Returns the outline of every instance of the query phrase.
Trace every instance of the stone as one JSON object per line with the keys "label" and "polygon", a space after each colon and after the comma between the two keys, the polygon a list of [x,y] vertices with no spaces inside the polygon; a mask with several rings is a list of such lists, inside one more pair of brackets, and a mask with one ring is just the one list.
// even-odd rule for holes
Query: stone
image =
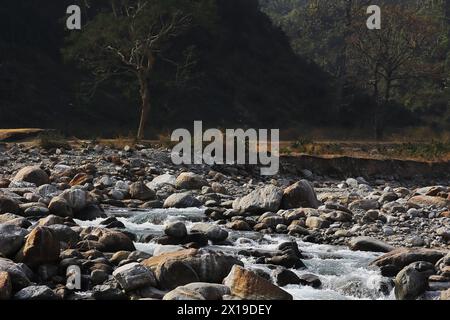
{"label": "stone", "polygon": [[226,286],[218,284],[214,284],[197,282],[195,283],[191,283],[184,286],[181,286],[173,290],[165,295],[163,300],[208,300],[215,301],[222,300],[223,296],[231,294],[231,290]]}
{"label": "stone", "polygon": [[169,196],[165,201],[163,207],[166,208],[184,208],[201,207],[202,203],[192,195],[188,192],[186,193],[176,193]]}
{"label": "stone", "polygon": [[240,298],[247,300],[293,300],[292,295],[273,284],[269,281],[259,276],[255,273],[240,266],[235,265],[232,269],[227,277],[223,280],[223,284],[231,289],[231,294]]}
{"label": "stone", "polygon": [[87,183],[91,183],[93,179],[93,176],[86,173],[77,173],[69,183],[70,186],[81,186],[86,184]]}
{"label": "stone", "polygon": [[69,247],[75,246],[80,240],[80,238],[79,234],[70,227],[65,225],[59,224],[54,224],[47,227],[52,230],[54,235],[57,239],[58,241],[63,242],[69,245]]}
{"label": "stone", "polygon": [[15,260],[18,262],[22,262],[31,267],[35,267],[42,264],[51,264],[58,261],[60,252],[60,243],[53,231],[49,227],[37,226],[27,237],[25,244],[17,254]]}
{"label": "stone", "polygon": [[176,177],[170,174],[164,174],[154,178],[151,182],[147,183],[147,187],[153,190],[157,190],[166,185],[173,186],[175,185],[176,181]]}
{"label": "stone", "polygon": [[446,290],[441,292],[440,300],[449,301],[450,301],[450,289]]}
{"label": "stone", "polygon": [[228,194],[227,189],[221,184],[217,182],[213,182],[211,185],[212,191],[216,193],[223,194]]}
{"label": "stone", "polygon": [[8,213],[13,214],[17,214],[21,213],[21,210],[19,206],[19,203],[15,200],[6,196],[0,195],[0,214],[4,214]]}
{"label": "stone", "polygon": [[144,201],[147,201],[156,199],[156,193],[151,189],[146,186],[143,182],[139,181],[132,184],[131,184],[129,192],[132,199],[136,199]]}
{"label": "stone", "polygon": [[79,211],[86,207],[90,201],[90,197],[89,197],[87,192],[81,189],[77,188],[74,188],[66,190],[59,196],[66,200],[69,206],[69,208],[70,206],[74,212]]}
{"label": "stone", "polygon": [[243,213],[245,212],[256,213],[270,212],[274,212],[278,211],[281,205],[281,201],[283,196],[283,190],[273,185],[269,185],[262,188],[260,188],[241,198],[237,199],[233,202],[233,209],[237,210]]}
{"label": "stone", "polygon": [[123,250],[124,251],[135,251],[136,249],[134,245],[132,240],[125,234],[119,231],[101,228],[97,228],[99,229],[94,230],[91,234],[98,237],[98,242],[100,245],[99,250],[105,252],[115,252]]}
{"label": "stone", "polygon": [[39,167],[37,166],[28,166],[23,168],[17,173],[13,179],[13,182],[23,182],[21,181],[32,183],[39,187],[39,186],[50,183],[49,182],[49,177],[47,173]]}
{"label": "stone", "polygon": [[307,180],[302,180],[290,186],[283,191],[283,196],[281,206],[284,209],[308,208],[318,208],[319,204],[315,190]]}
{"label": "stone", "polygon": [[7,272],[11,278],[12,286],[14,291],[20,290],[21,289],[30,285],[30,281],[26,273],[23,268],[22,268],[11,260],[4,258],[0,258],[0,272]]}
{"label": "stone", "polygon": [[191,231],[192,232],[200,232],[205,233],[209,240],[213,241],[211,242],[219,243],[224,241],[228,238],[229,234],[226,230],[216,225],[214,225],[206,223],[197,223],[192,226]]}
{"label": "stone", "polygon": [[53,215],[61,217],[73,217],[73,213],[72,209],[69,205],[68,203],[63,197],[57,196],[52,199],[49,204],[48,208],[50,213]]}
{"label": "stone", "polygon": [[179,175],[176,179],[175,183],[175,187],[178,189],[191,190],[198,190],[202,188],[204,186],[208,185],[207,181],[200,175],[190,172],[184,172]]}
{"label": "stone", "polygon": [[211,252],[206,250],[188,249],[186,250],[182,250],[166,253],[152,257],[143,261],[142,264],[155,270],[159,264],[169,260],[176,260],[184,262],[191,267],[197,274],[200,282],[217,283],[221,283],[223,279],[230,271],[234,264],[243,265],[243,263],[234,257],[217,252]]}
{"label": "stone", "polygon": [[104,300],[108,301],[117,300],[125,300],[129,299],[127,297],[121,289],[119,284],[115,281],[107,281],[107,282],[101,285],[94,286],[93,291],[92,297],[96,300]]}
{"label": "stone", "polygon": [[349,243],[349,248],[354,251],[358,251],[379,252],[384,252],[384,253],[393,251],[396,248],[380,240],[368,237],[359,237],[352,239]]}
{"label": "stone", "polygon": [[3,300],[8,300],[11,298],[12,292],[12,281],[11,277],[8,272],[0,271],[0,301]]}
{"label": "stone", "polygon": [[87,206],[80,210],[75,213],[75,218],[82,221],[92,221],[101,218],[106,218],[107,216],[104,211],[99,205],[93,204],[88,204]]}
{"label": "stone", "polygon": [[321,229],[326,228],[330,226],[330,222],[327,221],[319,217],[318,217],[311,216],[307,218],[305,223],[308,228],[313,229]]}
{"label": "stone", "polygon": [[234,230],[241,231],[251,231],[252,229],[249,224],[245,221],[243,220],[236,220],[227,224],[227,228]]}
{"label": "stone", "polygon": [[36,285],[34,286],[30,286],[22,289],[15,294],[14,297],[15,300],[60,300],[60,297],[55,294],[49,287],[43,285],[39,286],[40,285]]}
{"label": "stone", "polygon": [[395,295],[398,300],[415,300],[428,289],[428,277],[435,273],[434,265],[428,262],[418,261],[420,262],[415,262],[407,266],[399,272],[394,281],[395,285]]}
{"label": "stone", "polygon": [[138,263],[129,263],[118,268],[113,272],[113,276],[123,289],[127,292],[131,291],[148,286],[156,287],[157,284],[155,276],[151,270],[142,265]]}
{"label": "stone", "polygon": [[303,274],[299,276],[300,280],[300,284],[305,286],[309,286],[315,288],[320,288],[322,284],[322,283],[319,277],[315,275],[311,274]]}
{"label": "stone", "polygon": [[372,210],[379,209],[380,206],[377,200],[373,199],[363,199],[359,200],[356,200],[349,204],[349,208],[351,211],[360,210],[367,211]]}
{"label": "stone", "polygon": [[25,236],[29,233],[25,229],[12,225],[0,225],[0,255],[6,257],[10,257],[18,252],[22,246],[24,242]]}
{"label": "stone", "polygon": [[276,283],[278,286],[283,287],[288,285],[295,284],[297,285],[300,284],[300,279],[294,272],[287,269],[281,268],[277,269],[275,269],[273,273],[272,273]]}
{"label": "stone", "polygon": [[173,222],[175,223],[170,223],[166,225],[164,231],[166,235],[176,238],[181,239],[187,236],[187,230],[185,224],[182,222]]}
{"label": "stone", "polygon": [[432,196],[418,195],[420,196],[415,196],[411,198],[408,200],[408,204],[410,204],[417,205],[421,207],[425,207],[432,206],[438,208],[444,208],[446,209],[450,207],[450,201],[446,199],[439,197]]}
{"label": "stone", "polygon": [[374,260],[370,265],[372,265],[380,267],[383,275],[388,276],[395,276],[400,270],[414,262],[421,261],[425,261],[434,264],[445,256],[445,252],[439,250],[420,248],[398,248]]}
{"label": "stone", "polygon": [[167,290],[172,290],[177,287],[185,285],[194,282],[198,282],[199,278],[197,274],[193,268],[188,264],[178,260],[168,260],[158,265],[155,272],[156,277],[161,288]]}
{"label": "stone", "polygon": [[58,224],[64,224],[66,221],[66,219],[62,217],[54,215],[49,215],[48,217],[42,218],[38,221],[38,225],[43,226],[48,226]]}

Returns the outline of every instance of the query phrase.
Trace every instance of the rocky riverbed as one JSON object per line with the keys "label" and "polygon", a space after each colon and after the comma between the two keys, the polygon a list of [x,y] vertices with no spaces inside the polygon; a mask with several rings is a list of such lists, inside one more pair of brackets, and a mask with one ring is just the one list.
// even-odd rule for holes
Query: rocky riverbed
{"label": "rocky riverbed", "polygon": [[[124,299],[204,300],[263,299],[450,299],[450,181],[400,181],[387,177],[350,177],[338,180],[299,168],[284,170],[276,177],[260,177],[258,168],[249,166],[176,166],[171,163],[169,151],[138,146],[115,149],[90,143],[70,149],[43,150],[18,144],[0,147],[0,299],[96,299],[101,300]],[[82,272],[78,289],[67,285],[74,266]]]}

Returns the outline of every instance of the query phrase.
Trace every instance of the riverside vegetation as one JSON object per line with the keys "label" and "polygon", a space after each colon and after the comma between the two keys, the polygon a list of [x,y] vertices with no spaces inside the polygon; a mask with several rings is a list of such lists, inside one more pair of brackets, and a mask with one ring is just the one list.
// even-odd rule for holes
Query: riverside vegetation
{"label": "riverside vegetation", "polygon": [[[431,185],[422,185],[422,180],[399,181],[388,176],[347,178],[343,181],[301,169],[287,170],[285,163],[277,176],[261,177],[257,166],[231,165],[220,166],[194,165],[172,165],[169,150],[150,148],[140,145],[119,149],[86,142],[78,146],[46,149],[20,144],[1,145],[0,163],[0,299],[31,300],[35,299],[104,300],[120,299],[209,300],[250,299],[450,299],[450,191],[445,177]],[[72,265],[81,269],[81,288],[68,290],[66,270]]]}

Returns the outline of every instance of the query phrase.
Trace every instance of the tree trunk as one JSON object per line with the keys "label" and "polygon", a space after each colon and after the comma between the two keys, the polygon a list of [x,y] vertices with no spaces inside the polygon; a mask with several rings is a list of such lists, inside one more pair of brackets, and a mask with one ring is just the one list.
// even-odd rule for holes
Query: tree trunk
{"label": "tree trunk", "polygon": [[150,102],[149,91],[148,82],[145,77],[146,76],[141,76],[140,83],[140,92],[142,101],[141,112],[140,120],[139,125],[137,136],[137,140],[142,140],[144,137],[145,131],[145,127],[148,117],[149,112],[151,107]]}
{"label": "tree trunk", "polygon": [[384,130],[383,115],[388,106],[389,100],[390,102],[390,97],[392,85],[391,75],[388,75],[388,77],[386,80],[386,85],[384,98],[382,106],[381,114],[378,115],[377,119],[378,119],[376,127],[376,139],[381,141],[384,137]]}

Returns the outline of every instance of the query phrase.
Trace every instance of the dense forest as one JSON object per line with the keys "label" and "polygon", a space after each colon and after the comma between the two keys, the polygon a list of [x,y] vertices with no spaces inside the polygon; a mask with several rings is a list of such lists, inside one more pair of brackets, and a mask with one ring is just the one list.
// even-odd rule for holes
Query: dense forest
{"label": "dense forest", "polygon": [[[41,1],[6,0],[0,6],[0,128],[27,127],[53,128],[82,137],[98,135],[108,137],[137,132],[140,120],[140,136],[151,137],[172,128],[191,126],[194,120],[202,120],[211,127],[272,127],[296,134],[312,128],[355,130],[363,136],[383,137],[385,132],[394,128],[411,127],[429,127],[438,134],[447,132],[450,127],[450,108],[449,69],[450,63],[449,22],[450,10],[448,1],[369,1],[382,7],[383,30],[367,30],[366,1],[274,0],[48,0]],[[66,8],[72,4],[80,5],[82,15],[82,27],[80,31],[66,29]]]}

